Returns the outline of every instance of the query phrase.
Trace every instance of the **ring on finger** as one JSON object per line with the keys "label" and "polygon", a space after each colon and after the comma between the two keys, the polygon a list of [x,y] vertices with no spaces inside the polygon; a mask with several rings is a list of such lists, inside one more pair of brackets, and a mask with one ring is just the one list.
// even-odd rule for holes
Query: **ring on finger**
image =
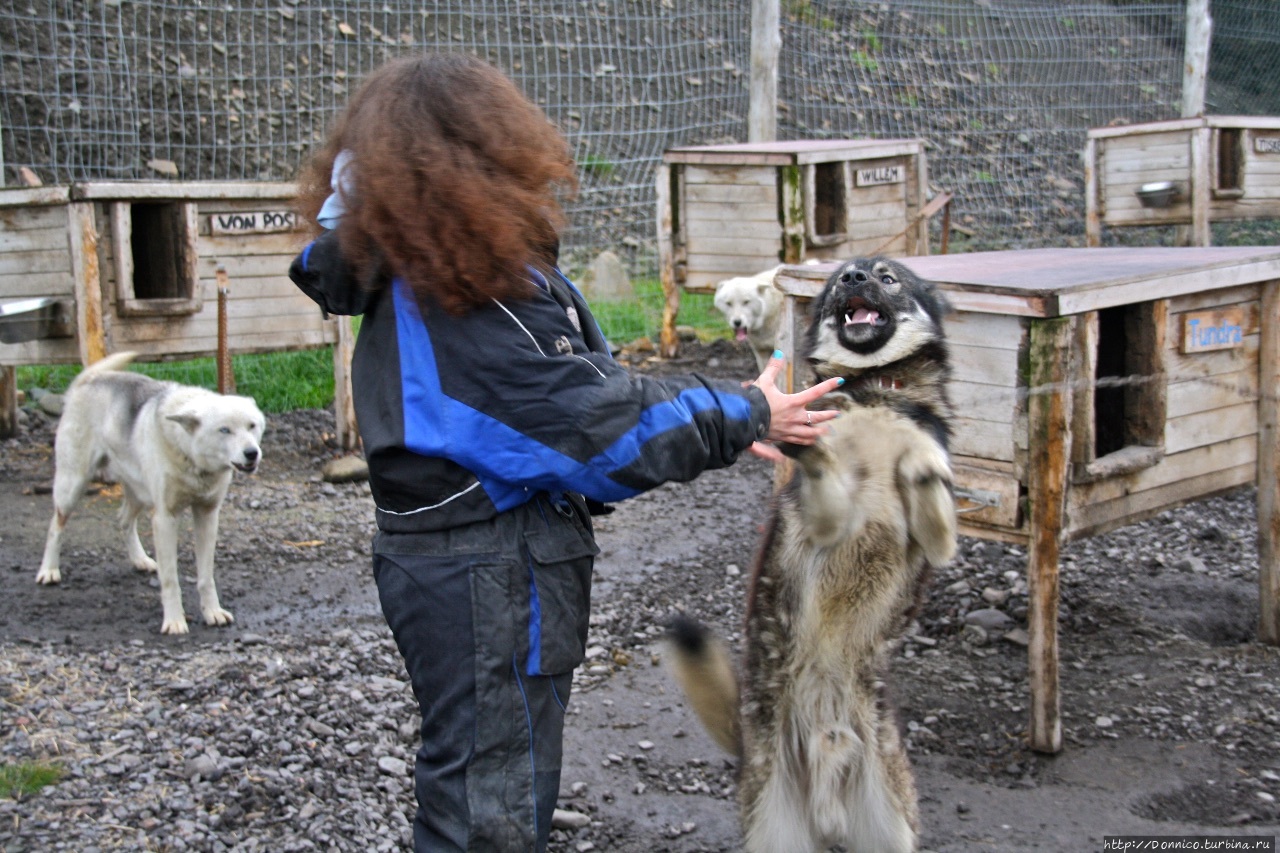
{"label": "ring on finger", "polygon": [[806,410],[806,426],[813,426],[811,413]]}

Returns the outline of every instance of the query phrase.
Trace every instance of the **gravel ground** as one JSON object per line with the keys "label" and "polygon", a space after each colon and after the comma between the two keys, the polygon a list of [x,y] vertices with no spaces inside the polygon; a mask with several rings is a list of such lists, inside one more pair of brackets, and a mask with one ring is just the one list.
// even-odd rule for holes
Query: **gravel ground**
{"label": "gravel ground", "polygon": [[[22,800],[0,800],[0,850],[375,851],[409,847],[416,712],[399,658],[380,616],[367,566],[372,510],[366,485],[321,483],[319,466],[334,455],[330,414],[306,411],[271,417],[260,474],[237,478],[222,517],[217,569],[223,602],[238,618],[230,629],[194,626],[188,637],[162,637],[155,580],[129,569],[113,517],[118,500],[107,487],[86,501],[66,532],[63,585],[45,589],[33,583],[48,520],[52,420],[32,411],[0,456],[0,763],[50,759],[66,768],[65,780]],[[902,647],[892,677],[921,794],[925,848],[936,851],[1100,850],[1105,834],[1275,836],[1280,829],[1280,651],[1258,644],[1254,493],[1243,488],[1068,547],[1062,563],[1061,645],[1065,751],[1050,758],[1026,750],[1025,554],[1016,547],[965,538],[955,562],[937,574],[914,634]],[[769,465],[749,457],[733,467],[636,498],[600,520],[590,659],[576,674],[554,851],[726,851],[738,849],[732,764],[702,732],[661,667],[660,624],[676,608],[688,609],[736,640],[746,575],[772,483]],[[745,378],[753,372],[747,350],[718,341],[673,364],[636,363],[643,370],[693,370]],[[180,553],[189,613],[195,602],[189,534]]]}

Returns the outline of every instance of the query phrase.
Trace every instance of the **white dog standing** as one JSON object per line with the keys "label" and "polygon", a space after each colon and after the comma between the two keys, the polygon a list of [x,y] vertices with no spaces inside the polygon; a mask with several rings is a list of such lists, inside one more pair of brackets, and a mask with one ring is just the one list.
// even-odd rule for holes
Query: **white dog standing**
{"label": "white dog standing", "polygon": [[[261,458],[260,442],[266,419],[252,398],[217,393],[119,370],[132,361],[135,353],[118,353],[100,360],[81,372],[68,389],[55,443],[54,514],[50,524],[42,564],[35,580],[41,584],[57,584],[61,579],[59,556],[62,531],[91,479],[101,470],[123,487],[121,519],[130,560],[138,570],[158,572],[163,610],[162,634],[187,634],[177,563],[179,515],[189,507],[193,514],[198,594],[203,618],[207,625],[227,625],[235,620],[220,604],[213,573],[219,511],[235,470],[254,473]],[[137,520],[143,509],[153,510],[152,527],[156,558],[148,557],[138,537]]]}
{"label": "white dog standing", "polygon": [[762,372],[774,350],[783,296],[773,285],[774,278],[781,266],[751,276],[732,278],[720,282],[715,289],[714,306],[724,314],[726,320],[733,329],[737,340],[747,340],[753,351],[759,368]]}

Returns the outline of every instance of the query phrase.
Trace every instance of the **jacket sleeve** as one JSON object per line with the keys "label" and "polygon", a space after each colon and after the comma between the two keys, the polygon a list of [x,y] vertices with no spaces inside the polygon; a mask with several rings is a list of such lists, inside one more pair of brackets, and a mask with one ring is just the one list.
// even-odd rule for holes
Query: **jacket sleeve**
{"label": "jacket sleeve", "polygon": [[371,306],[382,283],[377,281],[359,282],[351,268],[340,255],[337,231],[329,230],[323,232],[303,250],[291,264],[289,274],[294,283],[309,297],[316,302],[325,314],[348,315],[361,315]]}

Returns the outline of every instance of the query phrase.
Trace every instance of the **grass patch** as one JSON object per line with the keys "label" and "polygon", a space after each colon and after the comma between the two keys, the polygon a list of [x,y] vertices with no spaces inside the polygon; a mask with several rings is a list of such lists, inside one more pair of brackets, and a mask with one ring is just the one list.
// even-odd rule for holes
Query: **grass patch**
{"label": "grass patch", "polygon": [[61,766],[42,762],[23,762],[18,764],[0,764],[0,799],[15,799],[33,794],[45,787],[58,782],[64,777],[64,771]]}
{"label": "grass patch", "polygon": [[[253,397],[264,413],[275,413],[306,408],[321,409],[333,405],[334,389],[332,347],[307,350],[232,356],[232,365],[237,393]],[[606,338],[615,345],[625,345],[639,338],[657,338],[665,299],[658,277],[633,279],[636,299],[624,301],[594,300],[591,308]],[[217,361],[212,357],[170,362],[135,362],[129,369],[151,377],[214,390],[217,385]],[[729,331],[710,294],[682,293],[678,324],[693,327],[703,341],[728,336]],[[79,365],[39,365],[17,367],[17,387],[27,391],[37,388],[61,394],[80,371]]]}

